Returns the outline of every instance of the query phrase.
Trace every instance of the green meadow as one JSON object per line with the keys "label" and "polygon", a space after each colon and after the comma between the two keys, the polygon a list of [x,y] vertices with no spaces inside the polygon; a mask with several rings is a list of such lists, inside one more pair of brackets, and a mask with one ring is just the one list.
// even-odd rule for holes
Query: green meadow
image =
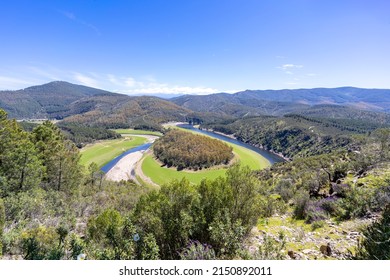
{"label": "green meadow", "polygon": [[112,129],[117,133],[123,135],[135,135],[133,134],[140,135],[147,135],[162,136],[162,133],[157,131],[140,130],[130,129]]}
{"label": "green meadow", "polygon": [[[203,179],[214,179],[225,174],[227,168],[209,169],[205,169],[198,171],[185,171],[187,170],[178,171],[174,168],[170,168],[162,167],[159,162],[157,162],[151,154],[146,154],[143,161],[142,166],[142,170],[145,176],[149,177],[153,182],[159,185],[166,183],[173,179],[181,179],[185,177],[191,182],[195,184],[199,183]],[[263,169],[271,164],[263,157],[257,153],[253,151],[237,145],[226,142],[228,145],[232,146],[237,159],[241,162],[242,165],[246,165],[254,170]]]}
{"label": "green meadow", "polygon": [[127,150],[140,145],[146,143],[146,139],[142,137],[133,136],[129,137],[125,137],[120,139],[110,140],[101,141],[84,147],[81,151],[81,159],[80,161],[82,165],[87,166],[91,163],[94,162],[100,167],[104,166],[114,158],[118,156]]}

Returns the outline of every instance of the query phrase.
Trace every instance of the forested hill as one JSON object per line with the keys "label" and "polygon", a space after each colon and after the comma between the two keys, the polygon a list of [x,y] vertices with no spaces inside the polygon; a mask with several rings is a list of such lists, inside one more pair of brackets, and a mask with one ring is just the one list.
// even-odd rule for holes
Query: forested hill
{"label": "forested hill", "polygon": [[114,96],[119,94],[117,94],[98,89],[61,81],[55,81],[43,85],[28,87],[29,88],[13,91],[0,91],[0,108],[5,109],[11,118],[55,118],[63,113],[71,103],[86,97],[95,96]]}
{"label": "forested hill", "polygon": [[340,88],[325,88],[303,89],[281,90],[248,90],[231,94],[222,93],[202,96],[196,95],[186,95],[171,99],[172,102],[195,111],[204,112],[210,112],[210,110],[227,114],[232,114],[238,117],[245,115],[257,115],[261,114],[270,115],[281,115],[306,109],[314,105],[328,104],[335,105],[341,105],[363,110],[386,112],[390,112],[390,89],[366,89],[350,87],[342,87]]}
{"label": "forested hill", "polygon": [[202,123],[218,122],[239,118],[255,116],[281,116],[289,114],[297,114],[309,118],[325,118],[344,119],[349,123],[352,119],[357,121],[362,120],[381,126],[389,124],[390,120],[389,115],[385,113],[390,111],[390,90],[372,89],[364,89],[348,87],[329,89],[324,88],[289,90],[249,90],[232,94],[223,93],[208,95],[185,95],[167,100],[150,96],[130,96],[60,81],[13,91],[0,91],[0,108],[6,110],[10,118],[43,118],[58,119],[93,126],[102,126],[111,128],[126,127],[133,127],[159,129],[159,124],[168,121],[185,121],[190,119]]}
{"label": "forested hill", "polygon": [[124,128],[131,127],[143,129],[151,129],[160,130],[159,124],[164,122],[173,121],[185,121],[187,116],[193,112],[168,101],[155,97],[145,96],[133,97],[122,95],[116,96],[96,96],[78,101],[71,104],[67,113],[68,117],[64,119],[67,122],[96,126],[103,126],[109,128]]}
{"label": "forested hill", "polygon": [[43,118],[58,119],[85,125],[94,126],[103,126],[112,128],[119,127],[133,127],[159,129],[158,123],[174,120],[178,120],[185,121],[187,115],[191,114],[191,111],[166,100],[157,97],[147,96],[131,96],[114,93],[94,88],[73,84],[66,82],[58,81],[42,85],[14,91],[0,91],[0,108],[4,109],[8,113],[9,117],[18,119],[29,118]]}

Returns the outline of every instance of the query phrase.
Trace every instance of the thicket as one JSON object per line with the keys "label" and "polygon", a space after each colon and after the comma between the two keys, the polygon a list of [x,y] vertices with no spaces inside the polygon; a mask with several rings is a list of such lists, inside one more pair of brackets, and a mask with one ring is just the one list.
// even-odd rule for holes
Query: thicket
{"label": "thicket", "polygon": [[246,143],[279,153],[290,158],[304,157],[323,154],[332,152],[336,150],[355,149],[360,144],[356,137],[352,134],[371,132],[375,127],[379,127],[379,124],[373,127],[370,123],[359,121],[352,121],[336,119],[314,118],[310,118],[295,114],[282,117],[249,117],[232,121],[229,123],[219,123],[202,125],[203,127],[210,128],[216,131],[229,134],[234,134],[236,138]]}
{"label": "thicket", "polygon": [[196,170],[209,167],[220,164],[226,164],[233,158],[232,147],[229,146],[221,141],[207,137],[174,129],[167,132],[163,137],[156,141],[153,147],[154,154],[161,162],[169,167],[174,166],[179,170],[187,168]]}
{"label": "thicket", "polygon": [[[198,185],[194,186],[185,180],[172,182],[162,187],[160,191],[154,191],[142,197],[136,207],[133,216],[141,237],[149,234],[153,235],[159,248],[161,259],[176,259],[182,256],[188,257],[190,253],[199,256],[213,254],[218,258],[231,258],[237,255],[242,247],[242,240],[256,223],[263,210],[259,184],[249,168],[235,165],[228,169],[226,178],[219,178],[213,181],[203,181]],[[202,246],[197,245],[196,241],[208,245]]]}
{"label": "thicket", "polygon": [[385,209],[382,215],[382,218],[370,225],[362,231],[363,239],[359,243],[357,247],[356,253],[354,257],[357,259],[370,260],[390,260],[390,206]]}
{"label": "thicket", "polygon": [[258,178],[263,186],[268,186],[269,192],[279,195],[285,202],[293,206],[293,216],[297,219],[302,219],[309,223],[315,223],[333,217],[339,220],[344,220],[368,216],[372,214],[381,212],[390,202],[390,175],[388,171],[389,154],[387,152],[390,142],[386,131],[380,131],[372,134],[372,137],[366,139],[366,144],[360,147],[360,151],[337,151],[332,153],[296,159],[290,162],[279,163],[274,165],[268,170],[257,171]]}
{"label": "thicket", "polygon": [[67,123],[61,122],[57,124],[57,125],[68,139],[72,141],[80,148],[86,144],[91,143],[97,140],[114,139],[120,138],[122,136],[113,131],[103,127],[91,127],[76,123]]}

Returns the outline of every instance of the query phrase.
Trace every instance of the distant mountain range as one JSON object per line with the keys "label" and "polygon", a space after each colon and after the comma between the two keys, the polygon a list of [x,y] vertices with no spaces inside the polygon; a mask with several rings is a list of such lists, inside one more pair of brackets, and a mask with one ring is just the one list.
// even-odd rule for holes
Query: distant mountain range
{"label": "distant mountain range", "polygon": [[45,84],[14,91],[0,91],[0,107],[6,110],[11,118],[49,118],[64,119],[65,121],[85,123],[91,125],[118,126],[131,126],[153,124],[153,125],[170,120],[183,121],[187,118],[213,119],[218,118],[238,118],[263,115],[280,116],[293,113],[310,117],[343,118],[367,118],[376,122],[388,122],[390,110],[390,89],[365,89],[352,87],[303,89],[291,90],[248,90],[232,94],[222,93],[207,95],[184,95],[168,99],[151,96],[130,96],[60,81]]}
{"label": "distant mountain range", "polygon": [[321,105],[325,104],[346,106],[361,110],[384,112],[390,112],[390,89],[366,89],[350,87],[343,87],[339,88],[323,88],[305,89],[283,90],[248,90],[231,94],[223,93],[199,96],[200,95],[184,95],[170,100],[176,104],[195,111],[211,112],[211,111],[223,114],[233,115],[238,117],[247,114],[258,115],[281,115],[307,109],[314,105]]}

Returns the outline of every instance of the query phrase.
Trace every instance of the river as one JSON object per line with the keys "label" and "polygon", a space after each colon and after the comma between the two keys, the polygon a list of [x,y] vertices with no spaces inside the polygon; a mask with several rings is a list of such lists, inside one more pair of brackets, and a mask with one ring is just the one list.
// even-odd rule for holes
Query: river
{"label": "river", "polygon": [[153,143],[146,143],[128,150],[123,153],[112,160],[101,168],[102,171],[106,173],[111,169],[124,157],[130,154],[135,152],[147,150],[152,144]]}
{"label": "river", "polygon": [[[235,139],[213,132],[199,129],[195,128],[191,125],[187,124],[180,124],[179,127],[190,130],[225,141],[231,143],[238,145],[251,150],[259,154],[268,160],[272,164],[284,161],[284,159],[274,154],[263,149],[259,148],[253,146]],[[144,151],[148,149],[153,143],[146,143],[128,150],[112,160],[101,168],[102,171],[106,173],[112,169],[122,158],[132,153],[140,151]]]}
{"label": "river", "polygon": [[234,144],[238,145],[251,150],[259,154],[265,158],[272,164],[285,161],[286,160],[281,157],[280,157],[266,150],[252,146],[252,145],[245,143],[236,139],[225,136],[211,131],[203,130],[196,128],[191,125],[187,124],[180,124],[179,127],[198,132],[199,133],[206,135]]}

